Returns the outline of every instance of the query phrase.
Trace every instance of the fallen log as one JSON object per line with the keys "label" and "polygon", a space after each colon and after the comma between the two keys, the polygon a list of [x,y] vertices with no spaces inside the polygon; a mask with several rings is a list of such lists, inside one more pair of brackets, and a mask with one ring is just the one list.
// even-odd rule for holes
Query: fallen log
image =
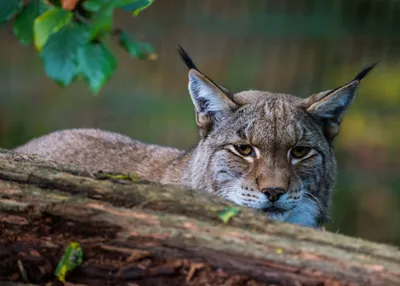
{"label": "fallen log", "polygon": [[234,205],[217,197],[201,192],[143,182],[134,177],[117,174],[91,173],[79,168],[41,160],[35,156],[23,155],[0,149],[0,285],[20,285],[24,283],[58,285],[54,275],[55,268],[65,249],[72,240],[81,244],[84,254],[83,263],[66,277],[69,285],[293,285],[400,285],[400,251],[398,247],[380,244],[328,232],[323,232],[268,220],[263,214],[244,207],[226,223],[222,222],[219,215],[222,209]]}

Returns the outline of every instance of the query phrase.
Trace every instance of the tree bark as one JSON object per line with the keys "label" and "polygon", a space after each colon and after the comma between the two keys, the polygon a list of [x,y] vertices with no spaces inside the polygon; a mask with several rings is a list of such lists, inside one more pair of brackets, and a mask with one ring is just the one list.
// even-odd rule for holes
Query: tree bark
{"label": "tree bark", "polygon": [[207,193],[137,181],[132,177],[105,174],[100,172],[93,174],[79,168],[41,160],[35,156],[23,155],[0,149],[0,285],[12,285],[58,283],[53,273],[57,264],[69,242],[74,241],[81,243],[84,254],[84,263],[67,276],[68,282],[89,285],[162,285],[385,285],[400,285],[400,251],[397,247],[375,243],[334,233],[324,232],[268,220],[263,214],[246,208],[239,208],[241,212],[224,224],[218,214],[225,207],[234,205]]}

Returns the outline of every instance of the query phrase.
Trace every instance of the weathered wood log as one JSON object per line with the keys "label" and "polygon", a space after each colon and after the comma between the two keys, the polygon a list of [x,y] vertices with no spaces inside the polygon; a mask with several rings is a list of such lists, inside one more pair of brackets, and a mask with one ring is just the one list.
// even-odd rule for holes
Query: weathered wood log
{"label": "weathered wood log", "polygon": [[219,212],[231,203],[205,193],[133,180],[123,176],[109,176],[100,172],[93,174],[73,166],[63,166],[53,162],[47,162],[33,156],[21,155],[0,149],[0,285],[21,285],[25,283],[44,284],[52,281],[56,284],[53,273],[56,265],[69,241],[76,241],[82,245],[85,256],[84,263],[67,277],[68,282],[89,285],[140,285],[230,285],[400,285],[400,248],[327,232],[318,231],[268,220],[265,215],[246,208],[240,208],[240,213],[225,224],[219,219]]}

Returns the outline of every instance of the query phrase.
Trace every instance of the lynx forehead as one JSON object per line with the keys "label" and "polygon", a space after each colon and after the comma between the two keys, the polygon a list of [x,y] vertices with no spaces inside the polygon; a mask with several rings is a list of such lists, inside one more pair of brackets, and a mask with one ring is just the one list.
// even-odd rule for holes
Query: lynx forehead
{"label": "lynx forehead", "polygon": [[180,47],[179,52],[189,69],[189,92],[194,105],[196,121],[201,138],[195,148],[186,152],[171,148],[141,143],[119,134],[100,130],[88,129],[63,130],[35,139],[16,149],[18,152],[39,154],[49,159],[84,167],[91,171],[135,172],[144,179],[167,184],[175,184],[214,193],[237,204],[257,209],[274,219],[310,227],[318,227],[328,219],[334,180],[336,172],[336,163],[331,143],[337,134],[344,115],[353,100],[360,82],[375,65],[367,66],[352,80],[340,87],[315,94],[303,99],[290,95],[265,92],[252,90],[234,93],[214,82],[198,70],[186,52]]}

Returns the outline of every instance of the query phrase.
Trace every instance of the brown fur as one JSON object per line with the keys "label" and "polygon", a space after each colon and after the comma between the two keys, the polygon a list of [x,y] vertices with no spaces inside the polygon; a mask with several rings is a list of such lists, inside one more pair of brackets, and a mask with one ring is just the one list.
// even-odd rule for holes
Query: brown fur
{"label": "brown fur", "polygon": [[[198,70],[186,53],[181,49],[180,53],[189,68],[189,91],[195,107],[196,122],[199,128],[201,139],[193,150],[186,152],[171,148],[141,143],[123,135],[100,130],[88,129],[63,130],[35,139],[16,149],[18,152],[38,154],[46,158],[60,162],[78,165],[92,171],[136,172],[140,178],[164,184],[171,184],[204,190],[218,195],[241,205],[263,210],[272,218],[311,227],[318,227],[328,218],[332,191],[336,170],[336,162],[331,143],[337,133],[345,112],[355,96],[355,92],[361,80],[373,66],[367,67],[352,81],[334,90],[322,92],[304,99],[289,95],[249,90],[235,94],[216,84]],[[293,154],[295,147],[306,147],[311,149],[303,158],[296,159]],[[251,156],[243,155],[237,150],[238,144],[251,146]]]}

